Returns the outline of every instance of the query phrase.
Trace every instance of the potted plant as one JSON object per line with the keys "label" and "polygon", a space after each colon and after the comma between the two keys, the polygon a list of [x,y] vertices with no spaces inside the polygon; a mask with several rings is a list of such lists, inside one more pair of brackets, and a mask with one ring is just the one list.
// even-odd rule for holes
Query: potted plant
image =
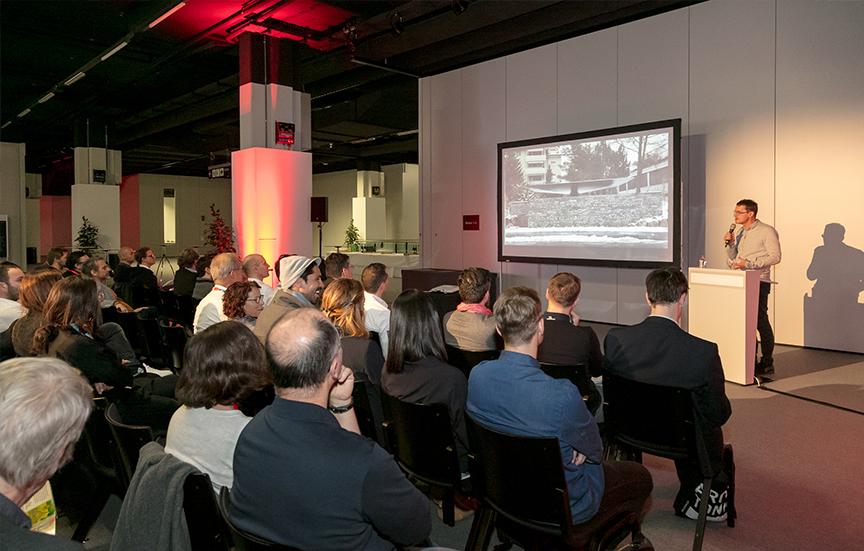
{"label": "potted plant", "polygon": [[78,235],[75,240],[80,250],[92,250],[98,248],[97,238],[99,233],[98,228],[90,223],[86,216],[82,216],[82,224],[79,228]]}
{"label": "potted plant", "polygon": [[237,251],[234,245],[234,234],[232,228],[226,224],[220,213],[220,209],[215,209],[215,204],[211,204],[210,208],[213,219],[209,225],[205,237],[206,239],[205,244],[214,247],[213,254],[220,254],[226,252],[236,253]]}
{"label": "potted plant", "polygon": [[345,246],[349,248],[349,250],[353,252],[357,252],[359,248],[360,234],[358,228],[354,225],[354,221],[352,217],[345,233]]}

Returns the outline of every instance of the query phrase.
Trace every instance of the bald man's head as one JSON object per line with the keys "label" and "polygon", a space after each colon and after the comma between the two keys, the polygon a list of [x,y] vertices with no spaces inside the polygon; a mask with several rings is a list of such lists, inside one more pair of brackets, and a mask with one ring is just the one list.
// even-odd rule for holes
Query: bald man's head
{"label": "bald man's head", "polygon": [[341,348],[339,336],[335,328],[326,316],[319,311],[311,308],[302,308],[291,311],[278,321],[268,334],[266,345],[267,358],[277,391],[285,389],[312,389],[325,383],[329,371]]}

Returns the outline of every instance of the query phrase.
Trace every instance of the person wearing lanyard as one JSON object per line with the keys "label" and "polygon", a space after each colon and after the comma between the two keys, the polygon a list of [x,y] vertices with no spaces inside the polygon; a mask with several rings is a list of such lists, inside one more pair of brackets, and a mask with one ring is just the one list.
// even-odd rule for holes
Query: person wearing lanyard
{"label": "person wearing lanyard", "polygon": [[223,293],[232,283],[244,280],[245,276],[242,270],[242,264],[238,256],[233,253],[223,253],[216,256],[211,263],[210,269],[214,282],[214,287],[201,301],[196,309],[193,325],[196,334],[210,326],[228,319],[223,312]]}

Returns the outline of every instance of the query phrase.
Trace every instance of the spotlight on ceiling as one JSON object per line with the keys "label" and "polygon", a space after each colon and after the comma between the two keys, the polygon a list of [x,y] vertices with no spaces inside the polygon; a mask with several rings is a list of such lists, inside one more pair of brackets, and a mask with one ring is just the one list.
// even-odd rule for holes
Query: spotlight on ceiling
{"label": "spotlight on ceiling", "polygon": [[395,12],[390,17],[390,24],[392,33],[397,36],[401,34],[405,30],[401,13]]}
{"label": "spotlight on ceiling", "polygon": [[451,0],[451,7],[454,13],[458,15],[464,12],[468,8],[468,3],[464,0]]}
{"label": "spotlight on ceiling", "polygon": [[85,73],[84,72],[80,72],[75,75],[66,81],[65,80],[64,86],[69,86],[74,83],[85,77]]}

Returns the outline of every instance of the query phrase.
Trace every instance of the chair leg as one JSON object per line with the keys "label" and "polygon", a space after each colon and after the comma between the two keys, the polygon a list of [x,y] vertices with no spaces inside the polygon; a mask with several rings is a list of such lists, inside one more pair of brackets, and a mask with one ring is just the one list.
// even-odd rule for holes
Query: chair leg
{"label": "chair leg", "polygon": [[71,540],[82,543],[86,540],[90,530],[96,522],[112,493],[103,487],[94,497],[91,507],[89,507],[87,512],[81,519],[77,525]]}
{"label": "chair leg", "polygon": [[455,490],[452,488],[448,488],[445,492],[442,502],[442,510],[444,523],[451,527],[455,526]]}
{"label": "chair leg", "polygon": [[702,496],[700,500],[699,512],[697,520],[696,532],[694,539],[693,551],[701,551],[703,542],[705,529],[707,522],[707,515],[710,497],[711,484],[714,478],[704,478],[703,485]]}
{"label": "chair leg", "polygon": [[726,444],[724,448],[724,471],[727,477],[727,527],[734,527],[737,514],[735,506],[735,470],[733,449],[731,444]]}
{"label": "chair leg", "polygon": [[493,510],[480,504],[475,514],[471,529],[465,547],[465,551],[487,551],[494,529],[494,514]]}

